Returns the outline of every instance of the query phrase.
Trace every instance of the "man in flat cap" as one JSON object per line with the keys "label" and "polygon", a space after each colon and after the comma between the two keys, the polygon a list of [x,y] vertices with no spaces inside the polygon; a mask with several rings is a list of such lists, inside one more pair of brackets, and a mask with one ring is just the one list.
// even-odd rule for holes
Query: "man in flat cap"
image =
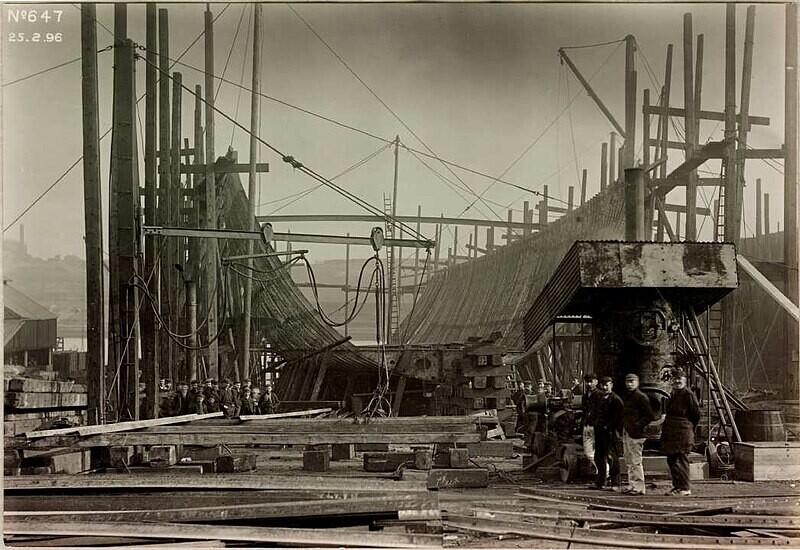
{"label": "man in flat cap", "polygon": [[666,406],[666,415],[661,434],[661,450],[666,454],[673,486],[672,490],[666,494],[678,496],[691,496],[691,491],[689,476],[689,464],[688,455],[694,442],[694,431],[700,419],[700,411],[697,399],[692,391],[687,388],[687,379],[686,372],[680,367],[672,370],[672,382],[673,390]]}
{"label": "man in flat cap", "polygon": [[639,388],[639,377],[634,373],[628,373],[625,377],[625,391],[623,395],[623,445],[628,477],[628,486],[621,491],[633,495],[645,495],[645,480],[642,460],[643,448],[646,439],[644,431],[645,427],[655,418],[648,398]]}
{"label": "man in flat cap", "polygon": [[[613,380],[608,376],[604,376],[600,379],[599,388],[599,398],[597,408],[597,415],[595,423],[595,453],[594,458],[597,469],[597,473],[594,484],[588,487],[592,489],[601,489],[605,486],[607,477],[610,486],[620,486],[620,468],[618,439],[622,421],[623,402],[613,391]],[[609,466],[608,477],[607,474],[607,466]]]}

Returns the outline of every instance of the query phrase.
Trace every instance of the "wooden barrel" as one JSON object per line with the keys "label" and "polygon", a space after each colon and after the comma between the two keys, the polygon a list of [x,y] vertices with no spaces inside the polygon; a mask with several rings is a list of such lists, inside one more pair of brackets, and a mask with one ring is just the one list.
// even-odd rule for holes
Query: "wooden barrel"
{"label": "wooden barrel", "polygon": [[735,417],[736,421],[742,440],[747,442],[768,441],[785,441],[787,435],[780,410],[748,410],[744,411],[737,411]]}

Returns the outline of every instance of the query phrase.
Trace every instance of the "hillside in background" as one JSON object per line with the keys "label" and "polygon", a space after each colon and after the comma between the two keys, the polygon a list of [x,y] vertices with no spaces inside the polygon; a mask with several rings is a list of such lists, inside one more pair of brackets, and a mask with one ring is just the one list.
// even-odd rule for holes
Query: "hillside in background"
{"label": "hillside in background", "polygon": [[[3,243],[3,277],[13,286],[58,315],[58,335],[66,337],[82,337],[85,333],[85,261],[75,256],[70,255],[43,259],[28,254],[25,244],[15,240],[5,239]],[[360,314],[350,325],[348,333],[358,343],[375,343],[375,309],[374,292],[371,292]],[[312,264],[317,282],[329,284],[344,284],[345,274],[345,260],[329,260]],[[320,305],[329,317],[337,321],[344,319],[345,293],[339,289],[319,289]],[[355,285],[363,260],[350,260],[351,285]],[[297,282],[307,282],[306,272],[298,268],[292,273]],[[303,293],[313,305],[314,298],[310,288],[303,288]],[[370,273],[365,273],[361,286],[367,285]],[[351,301],[355,296],[351,292]],[[405,299],[410,302],[410,295]]]}

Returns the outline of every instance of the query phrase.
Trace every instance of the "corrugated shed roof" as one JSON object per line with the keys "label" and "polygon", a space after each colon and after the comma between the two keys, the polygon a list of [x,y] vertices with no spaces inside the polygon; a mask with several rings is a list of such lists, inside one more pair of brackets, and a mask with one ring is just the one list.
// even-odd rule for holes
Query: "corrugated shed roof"
{"label": "corrugated shed roof", "polygon": [[10,311],[11,315],[4,313],[4,319],[15,317],[23,319],[45,320],[50,319],[56,319],[57,315],[24,294],[7,283],[3,284],[4,304],[5,309]]}

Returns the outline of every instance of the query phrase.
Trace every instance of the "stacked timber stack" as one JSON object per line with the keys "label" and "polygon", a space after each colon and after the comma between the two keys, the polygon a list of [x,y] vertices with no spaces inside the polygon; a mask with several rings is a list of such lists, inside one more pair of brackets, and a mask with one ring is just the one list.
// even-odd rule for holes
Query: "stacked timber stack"
{"label": "stacked timber stack", "polygon": [[25,432],[56,426],[80,426],[86,424],[87,404],[86,386],[72,382],[61,382],[53,380],[16,377],[4,379],[5,398],[4,403],[4,474],[9,475],[62,471],[68,473],[75,473],[88,468],[88,453],[81,452],[60,454],[57,458],[37,458],[31,455],[29,460],[24,460],[21,454],[17,453],[12,442],[15,437]]}
{"label": "stacked timber stack", "polygon": [[4,380],[5,399],[4,420],[4,437],[12,437],[24,432],[38,429],[60,419],[73,425],[86,425],[87,394],[85,385],[68,382],[17,377]]}
{"label": "stacked timber stack", "polygon": [[509,380],[513,373],[512,365],[503,365],[504,349],[488,342],[481,343],[465,348],[463,358],[459,361],[454,361],[450,370],[446,375],[447,379],[445,385],[447,393],[443,399],[445,413],[457,415],[471,414],[488,409],[497,411],[501,421],[505,421],[505,410],[507,405],[513,405],[510,401],[511,390],[508,386]]}

